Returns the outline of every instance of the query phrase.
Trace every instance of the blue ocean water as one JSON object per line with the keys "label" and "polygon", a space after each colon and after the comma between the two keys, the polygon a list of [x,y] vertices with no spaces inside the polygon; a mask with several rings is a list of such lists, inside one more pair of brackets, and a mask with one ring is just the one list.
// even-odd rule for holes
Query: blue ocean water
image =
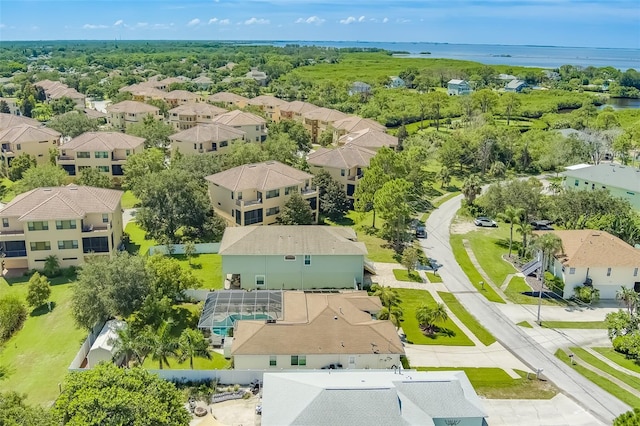
{"label": "blue ocean water", "polygon": [[[618,48],[604,48],[504,45],[432,43],[420,42],[369,42],[347,41],[274,41],[264,43],[279,46],[290,44],[311,45],[340,48],[354,47],[361,48],[379,48],[391,51],[400,51],[409,52],[408,57],[444,58],[474,61],[491,65],[503,64],[507,65],[552,68],[557,68],[563,65],[589,66],[600,67],[610,66],[624,71],[630,68],[640,70],[640,49]],[[420,54],[423,52],[430,52],[430,54]]]}

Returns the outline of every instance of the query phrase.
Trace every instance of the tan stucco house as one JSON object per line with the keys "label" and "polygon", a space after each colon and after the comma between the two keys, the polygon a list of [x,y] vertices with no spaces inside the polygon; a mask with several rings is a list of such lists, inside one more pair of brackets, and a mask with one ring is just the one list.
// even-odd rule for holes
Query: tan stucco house
{"label": "tan stucco house", "polygon": [[107,112],[107,123],[120,130],[124,130],[132,124],[143,122],[146,117],[150,116],[157,120],[161,120],[160,109],[157,107],[141,102],[128,100],[111,105],[106,108]]}
{"label": "tan stucco house", "polygon": [[348,117],[348,115],[337,110],[328,108],[321,107],[310,111],[303,114],[304,120],[304,125],[310,133],[312,138],[312,143],[317,143],[318,139],[323,131],[332,128],[333,124],[337,121]]}
{"label": "tan stucco house", "polygon": [[170,124],[177,130],[185,130],[200,124],[212,123],[213,118],[221,114],[228,112],[227,110],[210,104],[199,102],[195,103],[191,102],[179,106],[169,110],[168,113],[168,119]]}
{"label": "tan stucco house", "polygon": [[207,176],[209,195],[214,211],[228,222],[232,226],[259,225],[267,225],[274,224],[286,202],[294,192],[300,193],[304,199],[308,201],[315,215],[316,222],[318,217],[318,191],[312,184],[313,175],[276,161],[269,161],[261,163],[248,164],[229,169],[213,175]]}
{"label": "tan stucco house", "polygon": [[0,212],[2,223],[0,235],[0,246],[4,254],[5,269],[42,269],[47,256],[57,256],[61,267],[82,265],[90,256],[112,255],[122,242],[123,226],[121,204],[122,191],[73,185],[69,186],[38,188],[19,195],[6,205]]}
{"label": "tan stucco house", "polygon": [[224,153],[232,143],[244,140],[246,133],[241,130],[221,124],[200,124],[170,136],[172,152],[179,152],[183,154],[212,153]]}
{"label": "tan stucco house", "polygon": [[319,108],[319,107],[313,104],[307,102],[301,101],[293,101],[286,104],[279,106],[280,116],[281,119],[288,119],[298,121],[304,123],[304,114]]}
{"label": "tan stucco house", "polygon": [[57,148],[60,143],[61,134],[54,130],[41,126],[35,127],[28,124],[20,124],[0,131],[0,139],[2,162],[7,167],[11,166],[11,161],[16,157],[22,154],[28,154],[36,159],[37,164],[47,164],[49,161],[49,150],[52,148]]}
{"label": "tan stucco house", "polygon": [[258,108],[262,111],[272,120],[276,122],[280,120],[280,108],[289,103],[273,96],[264,95],[263,95],[250,99],[246,102],[247,106],[253,106]]}
{"label": "tan stucco house", "polygon": [[246,134],[245,141],[262,142],[266,140],[266,120],[263,118],[254,114],[238,110],[234,110],[217,116],[212,119],[213,123],[226,125],[244,131]]}
{"label": "tan stucco house", "polygon": [[394,150],[397,150],[398,144],[398,138],[387,133],[369,128],[366,129],[347,134],[339,138],[338,145],[345,145],[347,144],[375,151],[383,147],[388,147]]}
{"label": "tan stucco house", "polygon": [[163,98],[171,107],[174,107],[188,103],[203,102],[204,98],[200,95],[195,93],[184,90],[174,90],[165,94]]}
{"label": "tan stucco house", "polygon": [[244,108],[249,100],[248,98],[233,93],[227,92],[219,92],[209,96],[206,101],[213,104],[218,104],[225,108]]}
{"label": "tan stucco house", "polygon": [[386,127],[379,123],[373,120],[356,116],[350,116],[348,117],[337,121],[333,123],[332,127],[334,131],[333,142],[336,143],[343,135],[369,129],[382,132],[386,132]]}

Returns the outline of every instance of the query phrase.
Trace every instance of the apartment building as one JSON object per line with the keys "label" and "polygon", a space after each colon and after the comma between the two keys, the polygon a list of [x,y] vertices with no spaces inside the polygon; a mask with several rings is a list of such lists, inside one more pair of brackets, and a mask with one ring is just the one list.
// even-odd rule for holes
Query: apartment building
{"label": "apartment building", "polygon": [[131,125],[142,122],[147,116],[150,116],[157,120],[162,119],[159,108],[142,102],[127,100],[111,105],[106,108],[107,112],[107,123],[117,129],[124,130]]}
{"label": "apartment building", "polygon": [[222,105],[225,108],[244,108],[249,100],[248,98],[233,93],[227,92],[219,92],[209,96],[206,101],[210,103]]}
{"label": "apartment building", "polygon": [[257,142],[261,142],[265,141],[267,136],[266,127],[266,120],[261,117],[254,114],[238,110],[234,110],[214,117],[212,121],[216,124],[223,124],[243,131],[246,133],[245,140]]}
{"label": "apartment building", "polygon": [[13,127],[25,124],[30,125],[34,127],[41,127],[42,123],[34,119],[8,113],[0,113],[0,131]]}
{"label": "apartment building", "polygon": [[346,144],[363,148],[375,151],[383,147],[388,147],[394,150],[397,150],[398,144],[398,138],[381,131],[369,128],[346,134],[338,139],[338,145],[346,145]]}
{"label": "apartment building", "polygon": [[297,121],[304,122],[304,114],[319,108],[321,108],[313,104],[307,102],[301,101],[293,101],[286,104],[279,106],[280,118],[283,119],[288,119]]}
{"label": "apartment building", "polygon": [[43,88],[47,101],[65,98],[69,98],[73,100],[78,107],[85,108],[86,96],[74,89],[58,81],[44,80],[34,83],[34,86]]}
{"label": "apartment building", "polygon": [[36,159],[37,164],[46,164],[49,160],[49,149],[56,148],[60,143],[61,134],[54,130],[41,126],[35,127],[28,124],[20,124],[0,131],[1,159],[6,168],[10,166],[13,159],[18,156],[25,153],[30,155]]}
{"label": "apartment building", "polygon": [[174,107],[188,103],[202,102],[204,99],[201,95],[185,90],[173,90],[173,91],[166,93],[163,99],[172,107]]}
{"label": "apartment building", "polygon": [[224,153],[233,142],[244,140],[246,133],[241,130],[221,124],[200,124],[193,127],[170,136],[172,152],[179,152],[183,154],[212,153]]}
{"label": "apartment building", "polygon": [[38,188],[19,195],[1,210],[0,247],[6,269],[42,269],[47,257],[56,255],[61,267],[80,266],[91,256],[112,255],[121,244],[123,231],[121,203],[122,192],[117,190],[71,185],[66,186]]}
{"label": "apartment building", "polygon": [[206,177],[209,189],[209,195],[215,212],[226,220],[230,226],[261,225],[267,225],[274,224],[286,202],[294,192],[299,192],[304,199],[308,201],[314,213],[316,223],[318,216],[318,193],[316,187],[312,186],[313,175],[294,168],[276,161],[243,165]]}
{"label": "apartment building", "polygon": [[280,108],[284,107],[288,102],[275,97],[266,95],[262,95],[248,100],[247,106],[253,106],[258,108],[262,111],[272,120],[276,122],[280,121]]}
{"label": "apartment building", "polygon": [[334,132],[333,139],[334,143],[338,142],[339,138],[346,134],[369,129],[377,131],[384,132],[387,130],[385,126],[373,120],[356,116],[351,116],[334,122],[332,126]]}
{"label": "apartment building", "polygon": [[312,138],[312,143],[317,143],[322,132],[333,127],[334,122],[348,117],[348,115],[337,110],[321,107],[303,114],[304,120],[304,125],[310,133]]}
{"label": "apartment building", "polygon": [[85,132],[67,143],[60,146],[57,162],[70,176],[74,176],[84,168],[93,167],[113,178],[119,178],[123,176],[123,166],[130,155],[143,151],[145,139],[117,132]]}
{"label": "apartment building", "polygon": [[226,109],[205,103],[187,103],[179,106],[168,111],[169,117],[169,123],[177,130],[185,130],[193,127],[199,124],[203,124],[212,123],[213,118],[221,114],[228,112]]}

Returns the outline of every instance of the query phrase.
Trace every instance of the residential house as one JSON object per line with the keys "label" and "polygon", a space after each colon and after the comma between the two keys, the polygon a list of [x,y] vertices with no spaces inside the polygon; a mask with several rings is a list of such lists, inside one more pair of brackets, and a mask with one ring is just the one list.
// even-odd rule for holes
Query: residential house
{"label": "residential house", "polygon": [[34,119],[27,117],[12,114],[8,113],[0,113],[0,131],[13,127],[21,125],[29,125],[33,127],[41,127],[44,125],[42,123]]}
{"label": "residential house", "polygon": [[293,101],[279,106],[280,118],[285,119],[294,120],[300,122],[304,122],[304,114],[311,111],[320,108],[313,104],[307,102],[301,101]]}
{"label": "residential house", "polygon": [[295,226],[275,225],[271,226],[241,227],[227,227],[218,250],[222,260],[223,276],[231,276],[231,285],[245,290],[292,289],[302,290],[332,288],[345,289],[353,289],[362,284],[367,250],[364,243],[358,241],[354,230],[350,228],[307,225]]}
{"label": "residential house", "polygon": [[164,79],[160,80],[154,80],[150,79],[146,84],[151,87],[164,91],[168,91],[171,84],[177,84],[184,83],[190,81],[190,79],[184,76],[180,76],[176,77],[168,77]]}
{"label": "residential house", "polygon": [[372,89],[371,85],[368,84],[360,81],[355,81],[350,87],[348,94],[351,96],[356,94],[367,95],[371,94]]}
{"label": "residential house", "polygon": [[304,120],[303,124],[311,134],[312,142],[317,143],[322,132],[333,128],[333,124],[337,121],[349,117],[348,115],[337,110],[328,108],[320,107],[322,108],[317,108],[303,114]]}
{"label": "residential house", "polygon": [[512,80],[507,83],[504,90],[507,92],[516,92],[518,93],[528,86],[524,81],[515,79],[517,80]]}
{"label": "residential house", "polygon": [[120,179],[123,175],[123,166],[130,155],[143,152],[145,139],[118,132],[86,132],[59,147],[60,154],[57,159],[57,164],[63,168],[70,176],[75,176],[84,168],[93,167],[112,178]]}
{"label": "residential house", "polygon": [[262,111],[272,120],[277,122],[280,121],[280,108],[288,103],[288,102],[272,96],[262,95],[248,100],[247,106],[253,106],[258,108]]}
{"label": "residential house", "polygon": [[177,130],[185,130],[200,124],[205,124],[212,123],[213,118],[221,114],[228,112],[227,110],[210,104],[198,102],[199,103],[186,103],[168,111],[169,123]]}
{"label": "residential house", "polygon": [[232,71],[237,65],[236,63],[232,62],[228,62],[228,63],[222,66],[217,68],[217,70],[222,71]]}
{"label": "residential house", "polygon": [[233,142],[244,140],[246,133],[241,130],[221,124],[211,124],[199,124],[170,136],[172,152],[179,152],[183,154],[209,153],[213,152],[218,153],[224,153]]}
{"label": "residential house", "polygon": [[340,183],[342,187],[345,191],[352,206],[354,201],[354,194],[360,179],[363,177],[363,171],[369,166],[371,158],[375,156],[376,152],[356,145],[348,144],[334,149],[320,148],[308,155],[307,162],[312,173],[317,174],[323,170],[327,171],[333,179]]}
{"label": "residential house", "polygon": [[197,86],[198,90],[202,90],[207,91],[211,86],[213,82],[212,82],[211,78],[208,77],[204,75],[202,75],[192,80],[192,82]]}
{"label": "residential house", "polygon": [[70,88],[65,84],[58,81],[44,80],[34,83],[34,86],[40,87],[44,90],[47,101],[64,98],[64,97],[72,99],[76,104],[78,106],[83,108],[85,107],[86,97],[85,95],[72,88]]}
{"label": "residential house", "polygon": [[600,299],[615,299],[616,293],[622,287],[630,288],[640,293],[640,277],[638,273],[640,268],[640,250],[631,246],[622,240],[604,231],[584,229],[574,230],[535,231],[536,234],[551,232],[558,236],[562,241],[562,252],[556,253],[548,269],[552,273],[563,280],[565,284],[565,294],[570,294],[575,286],[587,284],[600,291]]}
{"label": "residential house", "polygon": [[337,143],[341,136],[362,130],[369,129],[382,132],[386,131],[386,127],[379,123],[373,120],[356,116],[350,116],[343,119],[335,121],[332,126],[334,132],[333,139],[334,143]]}
{"label": "residential house", "polygon": [[89,108],[85,108],[80,112],[85,114],[85,116],[96,121],[101,124],[106,124],[107,118],[107,114],[101,111],[95,109]]}
{"label": "residential house", "polygon": [[146,83],[140,83],[127,86],[123,87],[119,89],[119,92],[130,92],[134,101],[144,102],[150,100],[162,100],[167,93]]}
{"label": "residential house", "polygon": [[481,426],[486,425],[487,412],[466,375],[463,371],[434,371],[428,372],[408,370],[398,371],[394,370],[383,371],[350,370],[269,372],[264,374],[261,406],[262,410],[261,425],[266,426],[290,425],[295,426],[330,426],[335,425],[366,426],[376,424],[392,426],[414,425],[429,426]]}
{"label": "residential house", "polygon": [[315,222],[318,217],[318,191],[312,184],[313,175],[294,168],[276,161],[268,161],[263,163],[248,164],[229,169],[207,177],[210,198],[215,212],[225,219],[232,226],[259,225],[270,225],[275,223],[286,202],[294,192],[300,193],[304,199],[308,201],[315,215]]}
{"label": "residential house", "polygon": [[107,112],[107,123],[116,128],[124,131],[127,128],[133,124],[143,122],[146,117],[150,116],[157,120],[161,120],[162,118],[159,108],[142,102],[127,100],[114,104],[110,105],[106,108]]}
{"label": "residential house", "polygon": [[9,114],[16,115],[20,115],[20,109],[16,98],[10,98],[0,97],[0,103],[3,102],[7,103],[6,104],[9,109]]}
{"label": "residential house", "polygon": [[2,223],[0,235],[0,246],[4,255],[3,259],[6,269],[42,269],[47,257],[56,255],[61,267],[78,266],[94,255],[112,255],[121,244],[123,231],[122,211],[120,201],[123,193],[117,190],[71,185],[66,186],[38,188],[19,195],[6,205],[0,212]]}
{"label": "residential house", "polygon": [[512,75],[506,74],[499,74],[498,77],[498,79],[506,83],[511,82],[509,81],[517,80],[517,77]]}
{"label": "residential house", "polygon": [[268,82],[268,78],[266,73],[258,70],[257,68],[251,68],[251,70],[245,74],[245,78],[255,80],[258,85],[262,86],[266,86],[267,82]]}
{"label": "residential house", "polygon": [[61,134],[55,130],[44,127],[40,125],[37,127],[27,124],[20,124],[0,131],[0,141],[2,162],[4,166],[9,167],[13,159],[22,154],[28,154],[35,158],[36,162],[41,165],[49,163],[49,150],[52,148],[56,149],[60,142]]}
{"label": "residential house", "polygon": [[390,76],[389,79],[389,83],[388,87],[391,88],[402,88],[406,87],[406,84],[404,80],[398,76]]}
{"label": "residential house", "polygon": [[266,127],[266,120],[261,117],[254,114],[238,110],[235,110],[219,115],[213,118],[212,122],[216,124],[223,124],[243,131],[246,133],[245,140],[250,141],[261,142],[265,141],[267,136]]}
{"label": "residential house", "polygon": [[233,93],[227,92],[219,92],[209,96],[207,99],[207,102],[220,105],[225,108],[244,108],[249,100],[248,98]]}
{"label": "residential house", "polygon": [[345,145],[347,144],[375,151],[385,146],[395,150],[397,149],[399,143],[397,137],[388,134],[384,132],[375,130],[370,128],[360,130],[355,132],[346,134],[338,139],[338,145]]}
{"label": "residential house", "polygon": [[606,189],[612,196],[622,198],[628,200],[635,209],[640,209],[640,170],[631,166],[626,166],[609,163],[602,163],[597,165],[583,165],[580,167],[569,167],[563,172],[564,178],[563,185],[568,190],[585,190]]}
{"label": "residential house", "polygon": [[170,107],[174,107],[188,103],[200,102],[205,101],[201,95],[185,90],[173,90],[173,91],[166,93],[163,98],[167,103]]}
{"label": "residential house", "polygon": [[464,80],[456,79],[451,79],[447,84],[447,92],[449,96],[456,95],[454,96],[462,95],[466,95],[472,92],[471,88],[468,82]]}

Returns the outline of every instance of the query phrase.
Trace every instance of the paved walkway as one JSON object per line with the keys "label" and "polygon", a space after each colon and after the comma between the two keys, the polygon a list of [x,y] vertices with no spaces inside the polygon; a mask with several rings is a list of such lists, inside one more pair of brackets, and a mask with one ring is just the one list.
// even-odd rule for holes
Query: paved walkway
{"label": "paved walkway", "polygon": [[603,355],[590,348],[585,347],[584,349],[592,355],[602,361],[607,363],[607,364],[615,369],[628,375],[633,376],[640,379],[640,373],[633,371],[623,367],[617,363],[613,362]]}
{"label": "paved walkway", "polygon": [[488,275],[483,269],[477,259],[472,249],[471,249],[469,241],[463,238],[462,242],[466,252],[468,255],[472,263],[477,270],[480,275],[484,278],[486,284],[492,287],[495,292],[503,299],[508,303],[510,303],[507,298],[502,289],[497,286],[489,277]]}

